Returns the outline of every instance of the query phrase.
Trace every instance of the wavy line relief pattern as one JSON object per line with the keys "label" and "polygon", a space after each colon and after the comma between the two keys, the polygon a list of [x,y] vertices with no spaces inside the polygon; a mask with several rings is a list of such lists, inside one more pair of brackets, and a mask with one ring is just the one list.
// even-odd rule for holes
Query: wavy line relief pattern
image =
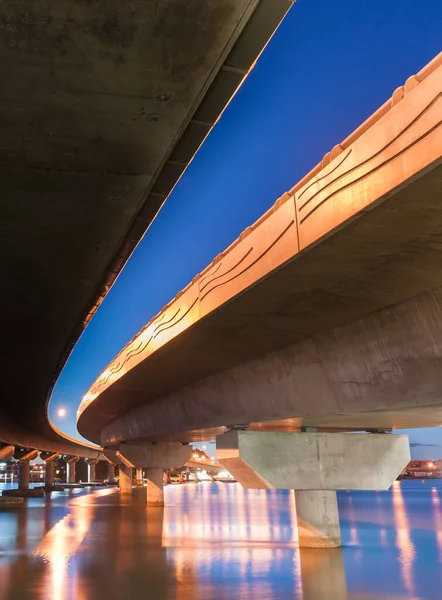
{"label": "wavy line relief pattern", "polygon": [[151,342],[153,340],[161,333],[166,330],[170,329],[183,320],[192,309],[198,301],[198,297],[196,297],[192,304],[188,308],[180,317],[177,321],[170,323],[177,316],[181,309],[177,310],[172,318],[168,322],[161,323],[162,329],[158,331],[147,340],[145,342],[141,342],[137,347],[129,351],[121,363],[110,369],[106,375],[100,378],[90,392],[94,394],[104,385],[108,382],[111,375],[114,375],[121,371],[124,366],[133,358],[144,352]]}
{"label": "wavy line relief pattern", "polygon": [[394,160],[424,139],[434,131],[442,124],[442,119],[438,123],[407,146],[392,156],[373,168],[363,175],[334,191],[312,208],[304,217],[300,219],[300,224],[304,223],[313,213],[331,198],[361,181],[382,168],[386,165]]}
{"label": "wavy line relief pattern", "polygon": [[267,249],[263,252],[253,261],[244,269],[226,281],[220,283],[216,285],[212,288],[208,290],[205,294],[201,296],[200,301],[203,301],[212,291],[229,283],[237,278],[243,274],[261,260],[278,242],[287,232],[295,224],[292,220],[277,237]]}
{"label": "wavy line relief pattern", "polygon": [[235,264],[229,269],[225,272],[215,277],[214,277],[208,281],[202,286],[200,286],[200,291],[202,291],[209,285],[215,281],[223,277],[231,272],[241,264],[253,250],[253,246],[251,246],[237,263]]}
{"label": "wavy line relief pattern", "polygon": [[213,273],[208,273],[199,279],[200,283],[201,283],[206,279],[217,272],[221,266],[222,265],[222,261],[221,261],[212,272]]}
{"label": "wavy line relief pattern", "polygon": [[300,199],[313,185],[317,184],[324,179],[328,177],[341,166],[344,162],[350,155],[352,151],[352,147],[349,150],[339,163],[331,170],[327,173],[320,177],[318,177],[314,178],[311,182],[307,184],[303,191],[299,194],[298,198]]}
{"label": "wavy line relief pattern", "polygon": [[[439,99],[442,94],[440,93],[415,117],[394,137],[390,141],[369,157],[331,180],[323,187],[306,200],[297,210],[301,211],[321,193],[336,182],[342,177],[349,174],[362,167],[377,157],[387,149],[410,129]],[[328,174],[323,177],[327,177],[330,174]]]}
{"label": "wavy line relief pattern", "polygon": [[173,321],[180,311],[182,309],[178,308],[175,312],[170,319],[163,321],[162,323],[156,324],[153,330],[154,333],[160,328],[168,324]]}

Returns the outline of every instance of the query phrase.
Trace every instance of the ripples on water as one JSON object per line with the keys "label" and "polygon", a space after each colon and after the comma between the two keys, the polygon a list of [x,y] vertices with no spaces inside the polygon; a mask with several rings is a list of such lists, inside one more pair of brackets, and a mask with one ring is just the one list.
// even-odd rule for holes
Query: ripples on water
{"label": "ripples on water", "polygon": [[297,544],[296,519],[292,492],[243,490],[238,484],[205,484],[167,487],[165,509],[147,509],[141,504],[140,490],[125,504],[119,504],[118,495],[111,489],[98,490],[92,494],[76,491],[54,494],[49,504],[37,498],[28,501],[28,508],[0,511],[0,599],[16,598],[93,600],[98,599],[195,600],[269,600],[439,600],[442,596],[442,482],[407,481],[395,484],[390,492],[339,493],[339,501],[344,550],[299,550]]}

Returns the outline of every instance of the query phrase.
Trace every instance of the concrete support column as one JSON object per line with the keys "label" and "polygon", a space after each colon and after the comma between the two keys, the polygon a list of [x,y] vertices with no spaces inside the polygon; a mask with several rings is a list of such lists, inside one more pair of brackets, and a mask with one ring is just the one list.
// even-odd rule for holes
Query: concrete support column
{"label": "concrete support column", "polygon": [[136,484],[138,485],[142,485],[143,481],[142,469],[138,468],[136,470]]}
{"label": "concrete support column", "polygon": [[119,464],[119,489],[121,494],[127,494],[132,492],[132,471],[133,471],[132,467],[129,467],[124,464]]}
{"label": "concrete support column", "polygon": [[113,484],[115,481],[115,465],[111,464],[109,464],[108,467],[108,478],[109,484]]}
{"label": "concrete support column", "polygon": [[163,468],[146,468],[147,488],[147,505],[151,507],[160,507],[164,506],[163,472]]}
{"label": "concrete support column", "polygon": [[54,471],[54,464],[52,460],[50,461],[46,461],[45,466],[46,464],[45,479],[45,487],[52,487],[53,485]]}
{"label": "concrete support column", "polygon": [[341,539],[336,490],[377,490],[388,489],[410,460],[408,437],[400,435],[302,432],[298,433],[240,431],[229,432],[217,438],[217,452],[220,463],[246,488],[259,489],[294,489],[295,493],[300,548],[335,548],[341,545]]}
{"label": "concrete support column", "polygon": [[20,461],[19,476],[19,490],[29,490],[30,474],[30,460],[24,460]]}
{"label": "concrete support column", "polygon": [[76,462],[68,462],[67,465],[67,483],[71,484],[76,483]]}
{"label": "concrete support column", "polygon": [[295,490],[295,497],[298,529],[299,543],[300,547],[313,548],[335,548],[342,545],[341,535],[336,491],[326,490]]}
{"label": "concrete support column", "polygon": [[90,462],[88,465],[88,483],[90,483],[95,482],[96,478],[96,463],[94,462]]}

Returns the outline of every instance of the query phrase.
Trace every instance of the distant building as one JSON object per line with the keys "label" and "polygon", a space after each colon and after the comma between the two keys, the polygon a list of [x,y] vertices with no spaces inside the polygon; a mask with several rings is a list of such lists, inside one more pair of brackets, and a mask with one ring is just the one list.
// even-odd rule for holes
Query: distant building
{"label": "distant building", "polygon": [[406,467],[400,477],[400,479],[423,479],[430,478],[434,479],[438,478],[442,478],[442,460],[413,460]]}

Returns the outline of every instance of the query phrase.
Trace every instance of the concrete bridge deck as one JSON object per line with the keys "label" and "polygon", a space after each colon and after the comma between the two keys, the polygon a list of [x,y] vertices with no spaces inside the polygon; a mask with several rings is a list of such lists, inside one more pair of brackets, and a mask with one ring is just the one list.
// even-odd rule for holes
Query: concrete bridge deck
{"label": "concrete bridge deck", "polygon": [[1,312],[3,316],[2,399],[0,410],[0,440],[17,445],[88,456],[89,449],[63,437],[47,421],[47,403],[54,384],[73,347],[135,247],[209,131],[251,68],[291,4],[290,0],[157,0],[122,2],[114,0],[55,2],[17,0],[0,6],[1,91],[0,183],[3,203],[2,236],[5,260],[2,273]]}
{"label": "concrete bridge deck", "polygon": [[106,445],[139,439],[176,441],[205,439],[223,431],[226,426],[255,423],[256,428],[296,429],[307,423],[324,429],[347,429],[422,426],[442,423],[441,313],[442,287],[442,54],[394,92],[393,96],[356,131],[324,157],[324,161],[284,196],[140,331],[100,375],[83,400],[78,412],[78,429],[88,439]]}

